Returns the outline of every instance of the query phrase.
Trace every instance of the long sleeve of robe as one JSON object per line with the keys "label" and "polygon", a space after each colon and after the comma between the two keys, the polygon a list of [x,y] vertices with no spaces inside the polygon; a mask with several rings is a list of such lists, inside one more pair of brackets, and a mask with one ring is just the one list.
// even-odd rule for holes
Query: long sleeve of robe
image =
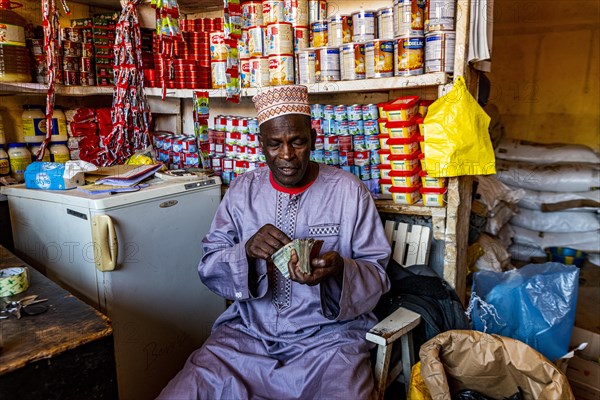
{"label": "long sleeve of robe", "polygon": [[[192,393],[205,393],[208,398],[292,398],[366,398],[373,388],[368,353],[370,346],[364,339],[366,331],[377,322],[371,311],[382,294],[389,290],[389,281],[385,272],[390,250],[380,219],[368,190],[356,177],[341,170],[321,165],[319,175],[314,183],[301,194],[291,195],[275,190],[269,180],[269,170],[265,168],[246,173],[234,181],[220,205],[209,233],[203,241],[204,256],[199,266],[199,273],[203,283],[217,294],[235,301],[216,322],[212,334],[203,347],[191,356],[183,370],[164,391],[161,398],[197,398],[181,388],[185,380],[193,379]],[[325,241],[321,253],[336,251],[344,258],[343,275],[338,279],[332,278],[315,286],[302,285],[285,278],[274,268],[269,268],[264,260],[249,262],[245,252],[245,243],[265,224],[273,224],[293,239],[310,237]],[[241,346],[243,341],[251,350]]]}

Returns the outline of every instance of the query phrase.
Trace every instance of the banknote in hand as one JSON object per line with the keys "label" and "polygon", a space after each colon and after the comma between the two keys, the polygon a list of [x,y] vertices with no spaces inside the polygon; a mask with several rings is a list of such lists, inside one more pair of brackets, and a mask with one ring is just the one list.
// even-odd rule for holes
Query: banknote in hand
{"label": "banknote in hand", "polygon": [[301,272],[307,274],[311,274],[311,259],[318,257],[323,244],[323,240],[316,240],[312,238],[307,238],[305,239],[296,239],[286,245],[271,256],[272,261],[282,274],[284,276],[289,279],[289,273],[288,264],[291,258],[293,248],[295,250],[298,258],[298,262]]}

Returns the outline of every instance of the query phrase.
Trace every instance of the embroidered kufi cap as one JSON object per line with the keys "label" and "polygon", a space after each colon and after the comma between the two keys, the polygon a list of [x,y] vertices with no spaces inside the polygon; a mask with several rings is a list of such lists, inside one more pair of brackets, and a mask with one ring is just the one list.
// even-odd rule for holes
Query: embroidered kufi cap
{"label": "embroidered kufi cap", "polygon": [[271,87],[259,93],[252,98],[257,112],[257,117],[259,125],[269,120],[283,115],[294,114],[311,115],[308,97],[308,90],[306,86],[296,85],[287,85],[283,86]]}

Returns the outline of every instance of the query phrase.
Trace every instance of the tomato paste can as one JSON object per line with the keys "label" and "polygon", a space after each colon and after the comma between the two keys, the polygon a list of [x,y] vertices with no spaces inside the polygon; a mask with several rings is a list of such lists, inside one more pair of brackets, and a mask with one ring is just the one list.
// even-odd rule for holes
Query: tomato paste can
{"label": "tomato paste can", "polygon": [[95,76],[93,72],[81,72],[79,73],[80,79],[80,85],[83,86],[94,86],[96,85],[96,81]]}
{"label": "tomato paste can", "polygon": [[308,5],[309,23],[316,21],[325,19],[327,16],[327,0],[309,0]]}
{"label": "tomato paste can", "polygon": [[352,42],[352,17],[349,15],[336,15],[329,18],[328,31],[328,42],[330,46],[340,46],[343,44]]}
{"label": "tomato paste can", "polygon": [[349,80],[364,79],[366,76],[365,51],[365,43],[348,43],[342,45],[340,49],[340,76],[341,80]]}
{"label": "tomato paste can", "polygon": [[79,77],[79,73],[76,71],[63,71],[63,75],[64,85],[72,86],[74,85],[78,85],[80,84]]}
{"label": "tomato paste can", "polygon": [[455,12],[456,0],[427,0],[425,7],[425,14],[424,29],[425,33],[436,31],[453,31],[455,28]]}
{"label": "tomato paste can", "polygon": [[269,58],[265,56],[266,57],[250,57],[250,72],[251,70],[250,86],[255,88],[260,87],[269,86],[270,79],[269,62]]}
{"label": "tomato paste can", "polygon": [[64,41],[62,42],[63,52],[63,56],[68,57],[81,57],[82,48],[82,44],[80,42],[68,41]]}
{"label": "tomato paste can", "polygon": [[292,54],[294,50],[294,32],[292,24],[289,22],[281,22],[277,23],[272,23],[266,26],[266,55],[270,56],[277,54]]}
{"label": "tomato paste can", "polygon": [[370,153],[369,151],[361,150],[355,150],[354,155],[354,165],[360,166],[369,165],[370,165]]}
{"label": "tomato paste can", "polygon": [[371,10],[361,10],[351,14],[352,16],[352,25],[353,33],[352,40],[353,42],[362,41],[366,41],[375,39],[376,30],[375,27],[375,11]]}
{"label": "tomato paste can", "polygon": [[268,56],[269,70],[269,81],[271,86],[285,85],[294,84],[294,55],[290,53],[291,54],[277,54]]}
{"label": "tomato paste can", "polygon": [[384,7],[376,10],[377,28],[377,39],[394,39],[394,26],[393,22],[394,18],[393,7]]}
{"label": "tomato paste can", "polygon": [[82,54],[81,52],[82,57],[94,57],[94,47],[93,43],[83,43],[82,46]]}
{"label": "tomato paste can", "polygon": [[247,38],[248,55],[251,57],[260,57],[265,55],[264,36],[264,28],[261,26],[254,26],[247,29]]}
{"label": "tomato paste can", "polygon": [[352,151],[344,151],[340,150],[339,153],[339,165],[342,166],[350,166],[354,165],[354,152]]}
{"label": "tomato paste can", "polygon": [[352,136],[348,135],[339,135],[338,137],[337,135],[339,146],[339,150],[342,151],[352,151],[353,147]]}
{"label": "tomato paste can", "polygon": [[263,4],[263,22],[266,26],[266,24],[274,23],[285,22],[285,5],[283,0],[264,0],[262,4]]}
{"label": "tomato paste can", "polygon": [[394,0],[394,18],[396,19],[394,35],[395,37],[399,36],[424,35],[425,6],[425,0]]}
{"label": "tomato paste can", "polygon": [[423,74],[424,68],[424,36],[406,36],[395,38],[394,41],[395,76],[407,76]]}
{"label": "tomato paste can", "polygon": [[294,50],[295,52],[309,48],[310,44],[310,28],[307,26],[294,26]]}
{"label": "tomato paste can", "polygon": [[308,0],[284,0],[284,17],[285,21],[298,25],[309,26],[309,9]]}
{"label": "tomato paste can", "polygon": [[329,21],[324,19],[312,22],[310,26],[310,43],[311,47],[324,47],[328,45],[328,27]]}
{"label": "tomato paste can", "polygon": [[80,57],[76,57],[65,56],[62,60],[62,69],[66,71],[79,71]]}
{"label": "tomato paste can", "polygon": [[241,4],[242,14],[242,28],[248,28],[252,26],[259,26],[263,25],[263,6],[262,1],[250,1]]}
{"label": "tomato paste can", "polygon": [[425,73],[440,72],[452,73],[454,69],[455,43],[455,32],[443,31],[439,31],[435,32],[432,32],[425,35]]}
{"label": "tomato paste can", "polygon": [[392,77],[394,74],[394,41],[386,39],[375,39],[377,40],[370,41],[365,44],[366,78]]}
{"label": "tomato paste can", "polygon": [[297,76],[298,84],[305,85],[310,85],[316,83],[316,53],[314,49],[306,49],[304,50],[300,50],[296,53],[297,65]]}
{"label": "tomato paste can", "polygon": [[316,135],[315,146],[315,150],[323,150],[324,148],[324,144],[325,136],[320,134],[318,134]]}
{"label": "tomato paste can", "polygon": [[89,72],[93,71],[93,58],[89,57],[83,57],[79,58],[79,70],[82,72]]}
{"label": "tomato paste can", "polygon": [[223,61],[227,59],[227,50],[224,39],[224,32],[210,32],[210,50],[211,60],[218,61]]}
{"label": "tomato paste can", "polygon": [[316,49],[316,62],[319,67],[316,70],[316,78],[317,82],[340,81],[340,52],[339,47],[323,47]]}

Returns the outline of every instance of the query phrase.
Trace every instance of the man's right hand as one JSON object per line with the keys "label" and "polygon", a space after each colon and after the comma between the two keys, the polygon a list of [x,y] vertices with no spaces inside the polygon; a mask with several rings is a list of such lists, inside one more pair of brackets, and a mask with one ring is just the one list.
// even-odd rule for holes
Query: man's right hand
{"label": "man's right hand", "polygon": [[271,224],[268,224],[261,227],[246,243],[245,248],[247,256],[251,259],[262,259],[267,260],[278,250],[287,244],[291,241],[283,232]]}

